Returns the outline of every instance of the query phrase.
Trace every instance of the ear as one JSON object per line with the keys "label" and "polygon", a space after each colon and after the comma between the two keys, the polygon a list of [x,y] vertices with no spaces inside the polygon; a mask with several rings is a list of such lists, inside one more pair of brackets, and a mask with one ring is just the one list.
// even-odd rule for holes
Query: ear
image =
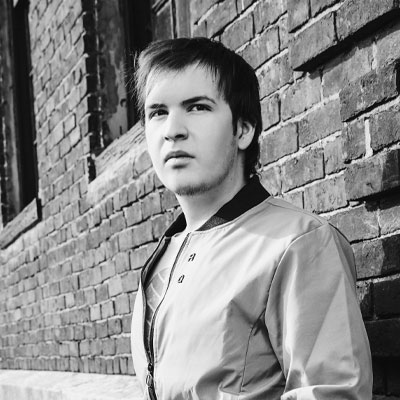
{"label": "ear", "polygon": [[247,121],[244,121],[240,119],[237,123],[238,148],[241,150],[245,150],[249,146],[253,139],[255,132],[255,128],[252,124]]}

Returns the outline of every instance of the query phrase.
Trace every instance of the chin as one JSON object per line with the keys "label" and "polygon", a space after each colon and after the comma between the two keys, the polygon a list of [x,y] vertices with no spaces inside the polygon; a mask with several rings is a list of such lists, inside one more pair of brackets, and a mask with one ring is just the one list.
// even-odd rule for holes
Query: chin
{"label": "chin", "polygon": [[215,186],[207,182],[195,182],[190,182],[185,183],[181,182],[175,182],[170,185],[165,186],[174,193],[179,196],[194,196],[205,193],[211,189]]}

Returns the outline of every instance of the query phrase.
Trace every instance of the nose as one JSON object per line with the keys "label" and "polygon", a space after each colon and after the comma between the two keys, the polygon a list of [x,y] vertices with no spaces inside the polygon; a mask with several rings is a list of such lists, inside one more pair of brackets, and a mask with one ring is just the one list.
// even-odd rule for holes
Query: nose
{"label": "nose", "polygon": [[186,139],[188,135],[188,132],[184,117],[178,112],[173,112],[171,111],[168,115],[165,126],[165,130],[164,135],[165,140],[169,140],[173,141],[182,140]]}

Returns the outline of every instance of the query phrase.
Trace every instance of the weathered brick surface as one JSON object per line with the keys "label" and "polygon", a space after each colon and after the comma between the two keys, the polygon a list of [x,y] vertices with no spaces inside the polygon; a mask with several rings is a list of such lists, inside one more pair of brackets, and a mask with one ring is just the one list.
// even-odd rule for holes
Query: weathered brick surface
{"label": "weathered brick surface", "polygon": [[343,140],[342,136],[337,136],[332,140],[326,143],[324,147],[324,151],[325,173],[328,174],[335,173],[345,168],[343,153]]}
{"label": "weathered brick surface", "polygon": [[221,41],[228,47],[232,49],[236,49],[249,41],[254,36],[253,27],[253,14],[249,14],[238,21],[225,30],[221,36]]}
{"label": "weathered brick surface", "polygon": [[237,13],[236,2],[235,0],[227,0],[218,4],[211,12],[207,20],[207,35],[212,36],[221,31],[222,27],[223,28],[236,17]]}
{"label": "weathered brick surface", "polygon": [[370,124],[371,146],[373,150],[380,150],[396,142],[400,142],[400,124],[399,105],[376,113],[370,118]]}
{"label": "weathered brick surface", "polygon": [[398,315],[400,312],[400,278],[396,278],[392,279],[390,278],[375,283],[374,286],[375,313],[378,317],[387,317],[393,315]]}
{"label": "weathered brick surface", "polygon": [[380,206],[379,220],[379,224],[382,234],[386,234],[394,232],[400,229],[400,199],[397,193],[393,195],[386,198],[382,199]]}
{"label": "weathered brick surface", "polygon": [[289,32],[291,32],[303,24],[309,19],[310,11],[310,4],[309,0],[300,0],[292,3],[290,7],[288,7],[288,28]]}
{"label": "weathered brick surface", "polygon": [[379,236],[378,216],[376,210],[366,208],[365,206],[359,206],[343,212],[336,214],[330,218],[330,222],[338,228],[347,238],[351,242],[375,238]]}
{"label": "weathered brick surface", "polygon": [[311,5],[310,3],[311,8],[311,12],[312,16],[314,16],[325,9],[326,8],[338,2],[338,0],[311,0]]}
{"label": "weathered brick surface", "polygon": [[258,33],[269,26],[279,18],[285,11],[285,2],[282,0],[266,0],[264,1],[258,2],[254,10],[254,21],[256,33]]}
{"label": "weathered brick surface", "polygon": [[343,175],[331,179],[325,180],[312,185],[305,188],[304,193],[304,207],[308,210],[320,213],[335,210],[346,206],[347,204],[345,193],[345,184]]}
{"label": "weathered brick surface", "polygon": [[277,124],[280,120],[280,112],[279,108],[280,102],[279,95],[275,94],[264,99],[261,103],[261,107],[263,123],[263,129],[267,129]]}
{"label": "weathered brick surface", "polygon": [[330,13],[307,28],[299,33],[290,47],[290,63],[295,70],[317,57],[336,44],[336,37],[334,21],[334,14]]}
{"label": "weathered brick surface", "polygon": [[313,75],[295,83],[282,93],[282,118],[285,120],[289,118],[301,113],[320,101],[321,97],[321,84],[319,76]]}
{"label": "weathered brick surface", "polygon": [[262,139],[261,149],[261,163],[265,165],[277,160],[288,154],[295,153],[298,149],[298,141],[297,124],[293,123],[284,126],[268,134]]}
{"label": "weathered brick surface", "polygon": [[378,2],[371,0],[346,0],[337,12],[337,33],[340,40],[346,38],[367,25],[367,24],[392,11],[398,11],[399,3],[394,0],[382,0]]}
{"label": "weathered brick surface", "polygon": [[257,68],[267,60],[271,58],[279,52],[279,28],[276,26],[266,30],[245,48],[242,53],[243,58],[255,69]]}
{"label": "weathered brick surface", "polygon": [[288,59],[288,55],[284,54],[273,59],[265,64],[265,65],[261,70],[259,75],[260,87],[260,93],[261,97],[271,94],[281,88],[285,85],[291,83],[293,80],[293,73],[289,65]]}
{"label": "weathered brick surface", "polygon": [[365,139],[366,141],[365,128],[365,123],[363,119],[353,121],[346,126],[344,137],[343,154],[343,158],[346,163],[353,160],[365,155],[366,150],[366,146]]}
{"label": "weathered brick surface", "polygon": [[324,174],[323,161],[323,153],[321,149],[315,149],[301,154],[295,158],[291,158],[282,165],[282,187],[283,191],[287,191],[296,187],[302,186],[315,180],[323,178]]}
{"label": "weathered brick surface", "polygon": [[394,235],[380,239],[362,242],[358,243],[353,246],[356,261],[358,278],[363,278],[376,277],[384,275],[389,275],[400,271],[400,246],[400,235]]}
{"label": "weathered brick surface", "polygon": [[342,120],[346,121],[356,116],[374,105],[390,99],[398,95],[398,67],[395,63],[388,66],[377,71],[372,71],[359,79],[351,83],[342,90],[339,93],[341,104],[341,109],[340,109]]}
{"label": "weathered brick surface", "polygon": [[303,118],[299,124],[299,143],[301,147],[305,146],[329,135],[341,129],[342,127],[342,123],[340,119],[340,114],[339,109],[340,105],[339,101],[332,101],[323,105],[318,109],[311,111],[308,115]]}
{"label": "weathered brick surface", "polygon": [[386,191],[390,189],[398,188],[400,185],[400,154],[398,149],[390,152],[381,154],[375,156],[350,165],[346,171],[346,189],[348,200],[358,199],[366,197]]}

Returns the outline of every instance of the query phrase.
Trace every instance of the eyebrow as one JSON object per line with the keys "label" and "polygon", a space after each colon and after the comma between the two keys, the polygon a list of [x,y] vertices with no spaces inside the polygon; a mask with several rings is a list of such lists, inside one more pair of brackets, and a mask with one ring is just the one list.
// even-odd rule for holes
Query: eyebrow
{"label": "eyebrow", "polygon": [[[216,102],[213,98],[203,95],[199,96],[195,96],[188,99],[182,100],[181,105],[185,106],[202,101],[208,101],[214,104],[216,104]],[[145,108],[150,110],[157,109],[165,107],[165,104],[161,103],[154,103],[145,107]]]}

